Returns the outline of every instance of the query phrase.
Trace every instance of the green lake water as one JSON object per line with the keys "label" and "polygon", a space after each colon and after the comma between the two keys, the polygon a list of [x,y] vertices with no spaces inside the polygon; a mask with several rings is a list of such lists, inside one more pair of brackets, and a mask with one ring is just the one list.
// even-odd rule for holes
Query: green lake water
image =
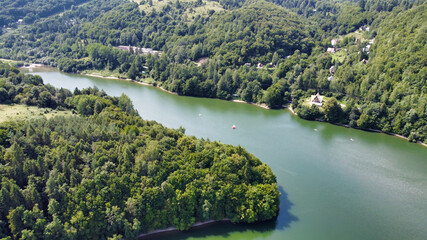
{"label": "green lake water", "polygon": [[[414,239],[427,240],[427,148],[396,137],[341,127],[325,123],[306,121],[294,116],[287,110],[267,110],[251,105],[212,99],[205,99],[179,96],[166,93],[156,88],[118,80],[112,80],[66,74],[46,69],[34,69],[29,73],[36,73],[42,76],[45,83],[72,90],[92,86],[104,89],[108,95],[120,96],[123,92],[130,97],[139,113],[144,119],[157,121],[168,127],[176,128],[183,126],[189,135],[235,145],[241,145],[271,167],[276,175],[281,192],[281,208],[278,218],[274,221],[264,223],[239,225],[223,223],[186,232],[157,237],[157,239],[273,239],[279,240],[320,239],[331,240],[338,239],[361,240],[394,239],[399,240]],[[236,129],[232,131],[231,125],[236,125]]]}

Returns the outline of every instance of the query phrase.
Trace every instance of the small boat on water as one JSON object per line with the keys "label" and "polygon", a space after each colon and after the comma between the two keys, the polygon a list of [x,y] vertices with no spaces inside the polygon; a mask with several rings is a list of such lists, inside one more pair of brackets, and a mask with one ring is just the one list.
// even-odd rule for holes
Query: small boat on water
{"label": "small boat on water", "polygon": [[236,127],[234,124],[232,127],[233,130],[237,128]]}

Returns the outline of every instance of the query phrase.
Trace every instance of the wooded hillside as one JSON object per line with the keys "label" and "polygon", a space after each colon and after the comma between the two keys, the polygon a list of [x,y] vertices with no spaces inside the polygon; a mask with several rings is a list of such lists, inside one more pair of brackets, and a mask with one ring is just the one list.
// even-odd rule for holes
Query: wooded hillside
{"label": "wooded hillside", "polygon": [[[148,1],[124,2],[119,0],[109,1],[92,0],[83,8],[79,7],[62,15],[43,19],[36,23],[0,36],[0,57],[26,61],[36,61],[55,66],[65,72],[99,71],[151,83],[182,95],[228,99],[240,99],[248,102],[263,103],[272,108],[279,108],[290,102],[300,117],[350,125],[354,127],[379,130],[403,135],[414,141],[426,141],[426,43],[427,35],[423,23],[427,21],[425,14],[426,2],[417,0],[403,0],[383,1],[371,0],[349,1],[299,1],[217,1],[222,7],[198,13],[197,9],[208,5],[208,1],[166,1],[159,7]],[[310,106],[306,99],[319,92],[329,102],[326,107]],[[146,51],[161,51],[157,54],[143,53],[142,48]]]}
{"label": "wooded hillside", "polygon": [[70,109],[79,115],[53,117],[49,119],[43,117],[26,120],[0,123],[0,238],[13,239],[104,239],[108,238],[121,239],[135,239],[138,234],[172,226],[184,231],[198,221],[229,219],[233,222],[251,222],[268,220],[278,215],[280,194],[276,182],[276,177],[268,166],[242,148],[184,135],[184,129],[168,129],[155,122],[141,119],[127,96],[111,97],[95,88],[71,91],[43,85],[41,77],[21,74],[16,69],[0,63],[0,103],[35,105],[58,109]]}

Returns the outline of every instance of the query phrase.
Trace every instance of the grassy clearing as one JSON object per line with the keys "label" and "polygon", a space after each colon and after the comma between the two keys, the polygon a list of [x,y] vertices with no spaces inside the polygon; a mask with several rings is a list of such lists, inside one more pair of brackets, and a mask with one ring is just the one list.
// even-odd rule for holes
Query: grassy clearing
{"label": "grassy clearing", "polygon": [[0,62],[3,62],[9,64],[13,66],[21,65],[22,64],[23,66],[24,62],[23,61],[19,61],[7,59],[0,58]]}
{"label": "grassy clearing", "polygon": [[[183,15],[183,21],[191,22],[195,16],[199,15],[204,16],[208,15],[209,11],[213,10],[216,12],[224,11],[223,7],[217,2],[211,1],[203,0],[203,5],[196,7],[186,9]],[[174,6],[178,0],[152,0],[152,5],[151,7],[148,0],[129,0],[139,4],[139,9],[147,13],[151,13],[154,9],[156,12],[160,12],[165,7],[169,4]],[[181,4],[196,2],[196,0],[179,0]]]}
{"label": "grassy clearing", "polygon": [[55,116],[70,116],[74,114],[70,111],[60,111],[47,108],[40,108],[33,106],[19,105],[21,104],[12,105],[8,105],[0,104],[0,123],[10,121],[22,121],[35,118],[42,117],[46,117],[47,119],[51,118]]}
{"label": "grassy clearing", "polygon": [[[346,101],[342,100],[337,100],[343,110],[350,104]],[[311,99],[311,97],[309,97],[304,100],[303,105],[305,105],[309,107],[312,105],[310,105]],[[329,100],[332,97],[329,97],[323,96],[323,104],[325,104],[325,102]],[[323,110],[323,107],[318,107],[322,110]]]}
{"label": "grassy clearing", "polygon": [[105,70],[107,69],[101,70],[94,70],[90,69],[92,70],[85,70],[80,73],[83,74],[89,74],[96,75],[104,77],[108,77],[123,78],[127,78],[126,74],[123,74],[119,73],[117,69],[115,71]]}
{"label": "grassy clearing", "polygon": [[20,61],[18,61],[7,59],[0,58],[0,61],[3,62],[7,63],[14,64],[18,63]]}
{"label": "grassy clearing", "polygon": [[139,80],[140,82],[153,85],[154,83],[159,84],[162,82],[155,81],[153,78],[149,77],[146,77],[148,78],[140,78]]}
{"label": "grassy clearing", "polygon": [[218,12],[224,11],[223,7],[217,2],[211,1],[202,1],[206,4],[192,9],[187,9],[185,13],[187,15],[188,21],[192,21],[193,18],[199,15],[202,16],[207,16],[211,10]]}
{"label": "grassy clearing", "polygon": [[343,36],[340,36],[339,40],[341,41],[346,37],[354,37],[358,41],[362,42],[369,41],[369,37],[368,39],[370,33],[368,32],[357,30],[356,31]]}
{"label": "grassy clearing", "polygon": [[338,61],[339,63],[343,63],[347,55],[347,51],[346,49],[342,49],[342,50],[332,54],[331,52],[332,62],[334,62]]}

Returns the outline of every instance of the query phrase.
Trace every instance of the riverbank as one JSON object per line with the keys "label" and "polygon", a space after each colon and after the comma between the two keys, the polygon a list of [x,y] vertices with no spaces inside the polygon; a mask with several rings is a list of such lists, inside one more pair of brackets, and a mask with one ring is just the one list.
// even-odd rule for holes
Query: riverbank
{"label": "riverbank", "polygon": [[104,76],[96,74],[88,73],[84,73],[80,75],[83,75],[93,77],[109,79],[121,80],[128,81],[138,84],[146,86],[158,87],[157,88],[161,89],[161,90],[171,94],[177,95],[177,93],[175,93],[164,88],[159,86],[156,86],[152,84],[135,80],[127,78],[122,78],[111,76]]}
{"label": "riverbank", "polygon": [[[352,128],[365,131],[380,133],[382,133],[396,137],[409,141],[409,138],[402,135],[397,134],[388,132],[384,132],[380,130],[372,129],[367,129],[356,127],[351,127],[350,125],[337,123],[332,123],[332,124],[348,128]],[[126,79],[110,77],[104,77],[97,75],[91,74],[94,76],[104,78],[112,78],[121,80],[125,80],[137,83],[138,84],[149,86],[157,87],[162,90],[171,94],[173,94],[177,95],[177,93],[169,91],[159,86],[155,86],[152,84],[142,82],[130,79]],[[242,100],[234,99],[236,100],[231,100],[232,102],[248,104],[253,105],[266,109],[272,109],[265,104],[254,103],[252,102],[247,102]],[[287,109],[294,115],[299,117],[297,113],[295,112],[291,106],[290,102],[289,105],[283,105],[282,108]],[[427,144],[419,141],[415,142],[427,148]],[[317,121],[325,122],[326,121],[316,120]]]}
{"label": "riverbank", "polygon": [[[339,126],[349,128],[351,128],[364,131],[370,132],[381,133],[396,137],[409,141],[409,138],[402,135],[397,134],[388,132],[380,131],[382,130],[373,129],[361,128],[357,127],[353,127],[347,124],[334,123],[330,123],[337,126]],[[425,147],[427,147],[427,144],[420,141],[415,142]],[[320,122],[324,122],[326,121],[322,121]],[[319,121],[321,120],[316,120]]]}
{"label": "riverbank", "polygon": [[124,80],[132,81],[131,79],[123,78],[116,77],[112,76],[103,76],[98,74],[88,73],[81,73],[81,75],[89,76],[91,77],[95,77],[109,79]]}
{"label": "riverbank", "polygon": [[286,107],[293,115],[298,116],[297,114],[290,105]]}
{"label": "riverbank", "polygon": [[[163,91],[171,94],[178,95],[177,93],[168,90],[162,87],[152,83],[143,82],[126,78],[117,77],[111,76],[105,76],[97,74],[91,73],[80,73],[80,75],[107,79],[111,79],[129,81],[140,85],[156,87]],[[348,128],[352,128],[360,130],[379,133],[383,133],[388,135],[397,137],[409,141],[408,137],[401,135],[397,134],[374,129],[367,129],[349,126],[349,125],[337,123],[332,123],[332,124]],[[242,100],[234,99],[236,100],[231,100],[232,102],[249,104],[266,109],[271,109],[265,104],[254,103],[250,102],[246,102]],[[50,67],[42,64],[31,64],[25,67],[20,68],[39,68]],[[298,116],[298,115],[290,105],[291,104],[281,106],[285,109],[287,108],[293,115]],[[415,143],[417,143],[427,148],[427,144],[419,141]],[[325,121],[319,120],[315,120],[323,122]]]}
{"label": "riverbank", "polygon": [[[142,85],[147,86],[151,86],[156,87],[166,92],[171,94],[178,95],[176,92],[173,92],[166,89],[158,85],[156,85],[152,83],[143,82],[127,78],[123,78],[112,76],[105,76],[98,74],[84,72],[79,74],[92,77],[95,77],[108,79],[123,80],[133,82]],[[232,100],[230,100],[230,101],[238,103],[242,103],[254,105],[265,109],[271,109],[266,104],[262,104],[250,102],[246,102],[242,100],[236,99]]]}
{"label": "riverbank", "polygon": [[26,66],[25,65],[20,68],[25,68],[29,69],[34,68],[42,68],[47,66],[43,64],[34,63],[32,63]]}
{"label": "riverbank", "polygon": [[[103,76],[98,74],[88,73],[84,73],[80,74],[83,75],[93,77],[103,78],[108,79],[123,80],[132,82],[138,84],[146,86],[149,86],[156,87],[166,92],[171,94],[178,95],[177,93],[170,91],[160,86],[157,86],[153,84],[139,81],[127,78],[122,78],[111,76]],[[246,102],[242,100],[234,99],[236,100],[231,100],[232,102],[249,104],[253,105],[266,109],[270,109],[266,104],[262,104],[250,102]]]}
{"label": "riverbank", "polygon": [[[334,125],[349,128],[351,128],[364,131],[379,133],[382,133],[396,137],[409,141],[409,138],[402,135],[397,134],[383,131],[375,129],[370,129],[355,127],[353,127],[347,124],[343,124],[337,123],[327,122],[322,120],[316,119],[315,121],[330,123]],[[291,106],[289,105],[290,106],[286,107],[292,114],[299,117],[297,113],[293,110]],[[420,141],[415,142],[425,147],[427,147],[427,144]]]}
{"label": "riverbank", "polygon": [[[138,239],[142,240],[149,237],[158,237],[162,235],[180,232],[181,231],[174,227],[170,227],[168,228],[155,230],[151,232],[138,235]],[[216,220],[211,220],[203,222],[198,222],[191,226],[189,230],[193,230],[197,228],[206,227],[219,223],[223,222],[227,223],[231,223],[231,219],[228,219],[224,218],[226,219]]]}
{"label": "riverbank", "polygon": [[230,100],[233,102],[240,103],[250,104],[253,105],[266,109],[272,109],[270,108],[265,104],[262,104],[250,102],[246,102],[242,100],[237,100],[238,99],[234,100]]}

